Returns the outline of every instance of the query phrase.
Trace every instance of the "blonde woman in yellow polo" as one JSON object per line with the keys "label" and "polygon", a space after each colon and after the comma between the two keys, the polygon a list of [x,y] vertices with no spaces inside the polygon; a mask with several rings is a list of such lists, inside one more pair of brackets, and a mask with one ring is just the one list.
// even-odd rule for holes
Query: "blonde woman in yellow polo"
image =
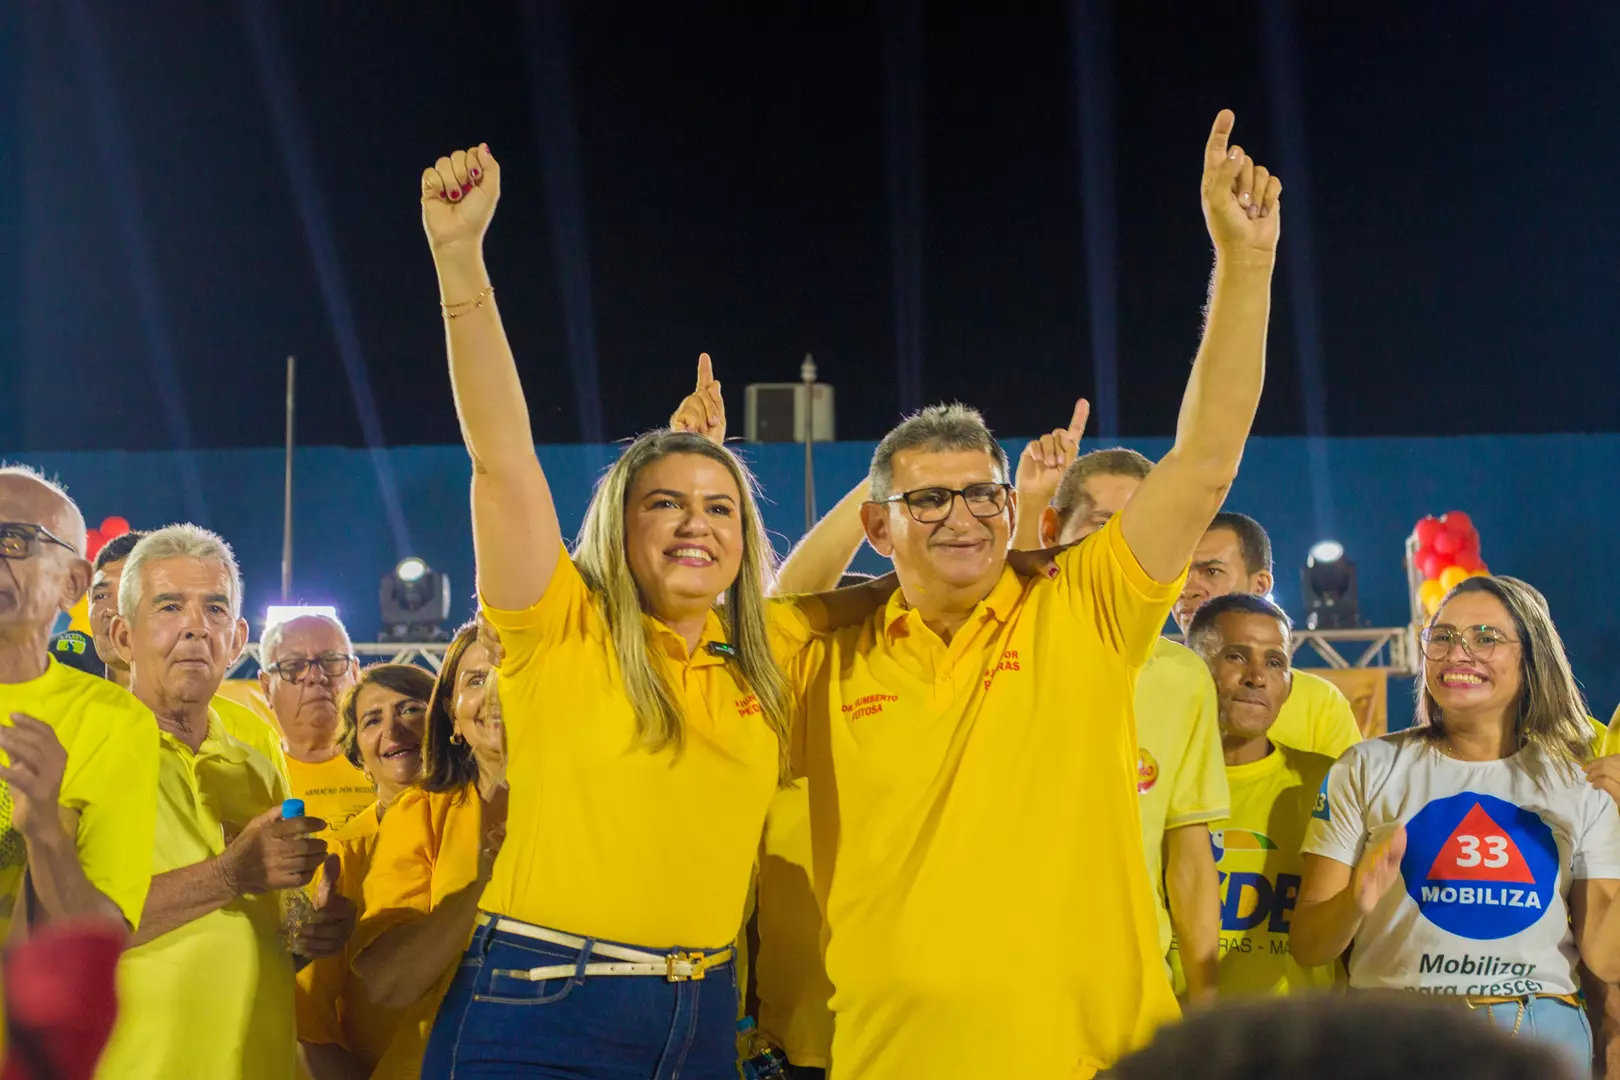
{"label": "blonde woman in yellow polo", "polygon": [[718,383],[700,378],[697,431],[656,431],[633,441],[597,486],[574,554],[565,550],[548,483],[534,451],[525,398],[482,257],[482,238],[500,194],[501,169],[484,145],[441,158],[421,179],[424,224],[437,266],[455,399],[473,466],[472,514],[481,611],[501,637],[500,687],[507,732],[509,800],[504,844],[478,900],[477,928],[437,1017],[423,1066],[424,1076],[566,1069],[571,1077],[635,1074],[703,1080],[735,1077],[733,949],[767,806],[788,771],[789,692],[772,641],[791,642],[799,625],[788,605],[777,631],[764,600],[772,558],[744,466],[705,433],[722,423]]}

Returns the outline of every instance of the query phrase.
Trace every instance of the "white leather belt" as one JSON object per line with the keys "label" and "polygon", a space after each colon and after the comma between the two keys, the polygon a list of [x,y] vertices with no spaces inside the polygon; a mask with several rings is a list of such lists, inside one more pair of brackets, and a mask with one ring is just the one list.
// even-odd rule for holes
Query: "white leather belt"
{"label": "white leather belt", "polygon": [[508,977],[540,981],[582,974],[586,976],[661,976],[671,982],[702,981],[707,971],[733,960],[734,949],[730,947],[712,952],[683,952],[655,953],[596,941],[511,919],[481,914],[478,919],[481,926],[493,922],[496,930],[584,952],[588,944],[590,956],[602,955],[617,962],[558,963],[525,970],[507,970],[500,973]]}

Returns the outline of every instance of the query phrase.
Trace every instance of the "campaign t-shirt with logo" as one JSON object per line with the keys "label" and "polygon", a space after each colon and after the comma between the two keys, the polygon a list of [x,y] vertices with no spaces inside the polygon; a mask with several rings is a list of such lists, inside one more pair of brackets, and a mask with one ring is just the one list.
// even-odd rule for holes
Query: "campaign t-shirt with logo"
{"label": "campaign t-shirt with logo", "polygon": [[1355,938],[1349,975],[1352,987],[1420,990],[1427,993],[1490,996],[1577,992],[1576,952],[1566,904],[1571,882],[1577,879],[1620,879],[1620,815],[1608,796],[1589,786],[1579,768],[1566,772],[1535,746],[1499,761],[1465,762],[1442,755],[1413,728],[1354,746],[1331,769],[1313,813],[1303,850],[1354,866],[1368,845],[1379,843],[1404,822],[1408,837],[1400,877],[1364,921]]}
{"label": "campaign t-shirt with logo", "polygon": [[[1260,761],[1225,768],[1231,796],[1231,817],[1211,834],[1220,881],[1221,915],[1218,990],[1224,996],[1292,993],[1334,986],[1343,970],[1337,963],[1304,968],[1292,958],[1289,935],[1302,877],[1301,843],[1332,758],[1277,745]],[[1180,985],[1179,952],[1170,955]]]}

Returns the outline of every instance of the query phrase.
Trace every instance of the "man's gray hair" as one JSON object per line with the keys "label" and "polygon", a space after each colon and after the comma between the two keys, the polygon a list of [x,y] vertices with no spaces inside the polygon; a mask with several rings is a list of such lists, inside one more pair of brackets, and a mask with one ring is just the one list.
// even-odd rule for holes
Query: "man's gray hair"
{"label": "man's gray hair", "polygon": [[178,558],[219,561],[228,571],[230,605],[233,618],[240,618],[243,605],[243,585],[239,567],[230,545],[217,534],[192,524],[185,523],[170,525],[150,533],[136,545],[126,560],[119,587],[118,606],[120,614],[131,619],[141,605],[144,567],[149,562]]}
{"label": "man's gray hair", "polygon": [[992,457],[1002,483],[1011,483],[1009,460],[1005,451],[994,437],[977,410],[960,402],[929,406],[907,417],[884,437],[875,450],[870,467],[871,499],[886,500],[892,493],[892,461],[897,453],[908,450],[948,451],[982,451]]}
{"label": "man's gray hair", "polygon": [[72,525],[71,534],[59,538],[74,545],[75,553],[83,557],[87,547],[86,525],[80,509],[62,484],[48,477],[36,468],[25,464],[0,462],[0,478],[9,476],[26,478],[46,488],[57,496],[64,505]]}
{"label": "man's gray hair", "polygon": [[259,663],[262,668],[277,662],[287,627],[294,623],[309,621],[323,622],[335,630],[342,638],[347,648],[352,650],[352,640],[344,624],[337,618],[321,613],[312,612],[299,615],[275,624],[265,630],[260,642],[259,653]]}

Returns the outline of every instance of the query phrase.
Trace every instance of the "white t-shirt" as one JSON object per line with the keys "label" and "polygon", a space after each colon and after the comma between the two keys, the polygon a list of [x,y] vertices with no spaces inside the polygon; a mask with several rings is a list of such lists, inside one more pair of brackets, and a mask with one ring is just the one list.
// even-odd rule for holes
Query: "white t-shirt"
{"label": "white t-shirt", "polygon": [[1498,762],[1464,762],[1443,755],[1411,729],[1354,745],[1334,765],[1323,784],[1301,851],[1355,866],[1365,850],[1405,824],[1408,838],[1399,878],[1364,921],[1355,938],[1350,967],[1351,986],[1479,996],[1577,992],[1576,949],[1568,921],[1567,896],[1574,879],[1620,879],[1620,815],[1610,797],[1590,786],[1581,772],[1562,773],[1533,747]]}

